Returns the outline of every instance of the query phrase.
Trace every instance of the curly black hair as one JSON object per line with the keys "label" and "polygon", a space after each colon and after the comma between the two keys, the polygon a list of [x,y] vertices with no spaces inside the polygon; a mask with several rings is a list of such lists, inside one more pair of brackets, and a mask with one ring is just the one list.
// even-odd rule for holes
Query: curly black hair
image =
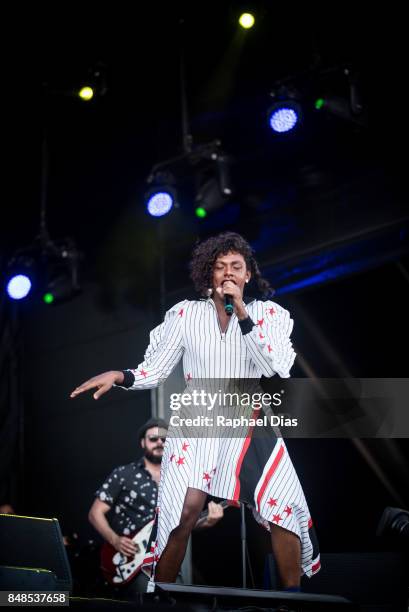
{"label": "curly black hair", "polygon": [[225,255],[230,252],[238,253],[242,255],[245,261],[247,269],[251,272],[252,278],[262,295],[266,297],[270,297],[275,293],[267,280],[262,277],[256,260],[254,256],[254,252],[250,245],[242,236],[237,233],[231,232],[225,232],[210,238],[198,244],[194,249],[190,263],[190,276],[194,284],[196,291],[202,296],[208,296],[208,289],[212,286],[213,270],[216,259],[221,255]]}

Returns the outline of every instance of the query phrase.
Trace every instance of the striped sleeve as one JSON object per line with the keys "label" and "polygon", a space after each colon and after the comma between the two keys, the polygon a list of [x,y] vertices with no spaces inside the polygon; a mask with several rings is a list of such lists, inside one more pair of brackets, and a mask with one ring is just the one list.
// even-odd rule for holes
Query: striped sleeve
{"label": "striped sleeve", "polygon": [[183,354],[184,350],[182,328],[182,321],[189,301],[185,300],[180,302],[167,311],[163,323],[153,329],[150,333],[150,342],[145,352],[144,359],[136,368],[130,370],[134,376],[135,380],[129,389],[134,390],[149,389],[154,388],[161,384],[170,374],[176,366]]}
{"label": "striped sleeve", "polygon": [[[253,360],[259,368],[262,374],[267,377],[271,377],[276,373],[283,378],[288,378],[290,375],[290,371],[295,359],[296,354],[293,348],[290,338],[294,322],[290,317],[290,313],[285,309],[270,301],[265,302],[258,302],[257,316],[257,320],[254,320],[254,325],[250,333],[243,334],[243,338]],[[253,314],[252,318],[256,318]]]}

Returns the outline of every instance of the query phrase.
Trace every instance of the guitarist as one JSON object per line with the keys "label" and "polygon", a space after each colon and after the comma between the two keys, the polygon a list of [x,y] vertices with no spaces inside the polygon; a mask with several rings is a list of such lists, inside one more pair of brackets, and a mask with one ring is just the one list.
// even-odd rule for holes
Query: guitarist
{"label": "guitarist", "polygon": [[[137,551],[131,535],[140,530],[155,517],[155,513],[160,475],[160,470],[167,430],[167,423],[163,420],[156,417],[147,421],[139,430],[138,435],[140,443],[144,453],[141,459],[126,465],[115,468],[102,485],[96,492],[96,497],[89,512],[88,518],[92,525],[109,544],[117,551],[128,556],[133,556]],[[141,570],[131,581],[119,587],[120,594],[127,598],[132,597],[132,593],[145,592],[149,579]],[[208,508],[208,514],[195,528],[200,529],[213,526],[223,517],[223,509],[221,505],[210,502]]]}

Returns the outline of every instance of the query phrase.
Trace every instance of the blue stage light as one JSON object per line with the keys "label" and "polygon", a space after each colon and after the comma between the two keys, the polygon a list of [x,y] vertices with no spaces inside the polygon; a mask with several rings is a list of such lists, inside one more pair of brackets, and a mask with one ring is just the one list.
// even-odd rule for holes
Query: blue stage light
{"label": "blue stage light", "polygon": [[166,215],[170,211],[173,206],[174,202],[174,198],[169,192],[163,191],[152,193],[148,199],[146,204],[149,214],[155,217],[160,217]]}
{"label": "blue stage light", "polygon": [[299,115],[296,109],[288,106],[277,106],[269,111],[269,124],[272,130],[278,133],[284,133],[289,131],[293,129],[297,124],[299,120]]}
{"label": "blue stage light", "polygon": [[32,285],[30,278],[27,275],[19,274],[12,277],[9,281],[7,285],[7,292],[10,298],[17,300],[24,299],[29,293],[31,289]]}

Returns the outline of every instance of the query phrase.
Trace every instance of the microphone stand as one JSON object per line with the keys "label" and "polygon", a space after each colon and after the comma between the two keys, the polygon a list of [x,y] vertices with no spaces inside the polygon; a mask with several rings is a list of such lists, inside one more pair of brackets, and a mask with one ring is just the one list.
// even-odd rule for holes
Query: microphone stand
{"label": "microphone stand", "polygon": [[244,590],[247,586],[246,563],[246,549],[247,545],[246,536],[246,531],[245,510],[245,506],[242,501],[240,505],[241,517],[241,533],[242,555],[242,587]]}

